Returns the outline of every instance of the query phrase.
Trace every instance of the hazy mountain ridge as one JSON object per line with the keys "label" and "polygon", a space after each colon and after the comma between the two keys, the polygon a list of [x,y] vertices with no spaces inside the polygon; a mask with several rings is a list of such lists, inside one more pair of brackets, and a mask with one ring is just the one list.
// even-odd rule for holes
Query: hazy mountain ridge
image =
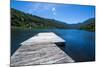
{"label": "hazy mountain ridge", "polygon": [[12,7],[11,12],[11,26],[19,27],[23,27],[27,28],[31,27],[32,28],[67,28],[66,25],[68,24],[61,22],[51,19],[41,18],[42,17],[35,16],[28,14],[25,13],[14,9]]}
{"label": "hazy mountain ridge", "polygon": [[80,29],[84,29],[88,30],[95,31],[95,18],[91,18],[85,21],[84,20],[84,24],[80,27]]}
{"label": "hazy mountain ridge", "polygon": [[69,24],[69,27],[67,28],[81,28],[81,27],[90,25],[91,27],[91,23],[94,27],[95,25],[95,18],[90,18],[86,20],[81,23],[73,24]]}
{"label": "hazy mountain ridge", "polygon": [[72,24],[67,24],[63,22],[58,21],[53,19],[49,19],[40,17],[25,13],[21,11],[11,8],[11,26],[14,27],[28,28],[32,28],[35,29],[33,28],[38,29],[36,28],[43,29],[50,29],[54,28],[65,29],[82,29],[91,30],[95,30],[95,18],[91,18],[85,21],[82,22],[84,23]]}

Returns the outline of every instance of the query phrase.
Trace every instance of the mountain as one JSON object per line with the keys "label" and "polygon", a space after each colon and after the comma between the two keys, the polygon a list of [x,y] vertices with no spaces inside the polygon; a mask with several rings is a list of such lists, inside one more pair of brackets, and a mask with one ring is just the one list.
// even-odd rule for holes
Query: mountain
{"label": "mountain", "polygon": [[95,31],[95,18],[91,18],[83,22],[83,24],[81,24],[80,29],[84,29],[88,30]]}
{"label": "mountain", "polygon": [[15,9],[13,8],[11,8],[11,27],[14,28],[14,27],[17,28],[25,28],[40,29],[56,29],[54,28],[61,29],[80,29],[94,31],[95,29],[95,18],[90,18],[86,20],[81,23],[73,24],[67,24],[63,22],[52,19],[43,18],[38,16],[33,15],[26,13],[23,12]]}
{"label": "mountain", "polygon": [[73,24],[68,24],[67,27],[69,29],[80,29],[84,30],[95,31],[95,18],[90,18],[86,20],[81,23]]}
{"label": "mountain", "polygon": [[50,28],[50,29],[53,28],[67,28],[67,24],[53,19],[49,19],[36,16],[26,13],[20,11],[15,9],[11,8],[11,26],[14,27],[28,28],[40,28],[38,29],[44,28],[42,29],[47,28],[45,29]]}

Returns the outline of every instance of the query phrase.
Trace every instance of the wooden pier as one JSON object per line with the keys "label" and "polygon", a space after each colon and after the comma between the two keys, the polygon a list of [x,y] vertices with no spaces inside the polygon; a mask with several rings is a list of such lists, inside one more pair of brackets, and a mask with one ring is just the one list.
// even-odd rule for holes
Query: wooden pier
{"label": "wooden pier", "polygon": [[45,64],[49,64],[64,63],[68,63],[75,62],[74,60],[63,51],[54,43],[62,43],[66,41],[64,40],[58,36],[54,33],[53,32],[49,32],[47,33],[40,33],[35,36],[34,36],[31,38],[30,38],[27,40],[21,43],[21,45],[17,51],[11,56],[11,66],[23,66],[32,65]]}

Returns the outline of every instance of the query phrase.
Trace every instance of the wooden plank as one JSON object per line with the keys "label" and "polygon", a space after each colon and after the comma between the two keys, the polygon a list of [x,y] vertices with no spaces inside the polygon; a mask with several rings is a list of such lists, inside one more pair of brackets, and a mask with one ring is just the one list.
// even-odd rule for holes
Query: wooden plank
{"label": "wooden plank", "polygon": [[54,33],[53,32],[50,32],[46,33],[40,33],[35,36],[32,37],[25,41],[20,44],[25,45],[38,44],[42,44],[47,43],[45,44],[51,43],[55,43],[60,42],[58,43],[63,42],[65,42],[65,40],[64,40],[58,36]]}
{"label": "wooden plank", "polygon": [[[41,42],[37,44],[32,43],[28,45],[27,46],[27,42],[25,45],[26,40],[24,43],[24,44],[23,46],[23,42],[20,48],[11,56],[11,66],[21,66],[30,65],[45,64],[50,64],[63,63],[76,62],[63,51],[55,44],[52,43],[53,41],[49,43],[50,42],[46,43],[42,43],[41,45]],[[41,35],[43,34],[38,34]],[[30,40],[29,38],[28,40]],[[31,40],[32,42],[32,39]]]}

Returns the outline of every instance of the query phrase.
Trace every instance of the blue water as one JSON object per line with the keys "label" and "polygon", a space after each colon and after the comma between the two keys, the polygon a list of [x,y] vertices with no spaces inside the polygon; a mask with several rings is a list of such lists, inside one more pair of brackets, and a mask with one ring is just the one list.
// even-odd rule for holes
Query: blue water
{"label": "blue water", "polygon": [[63,29],[59,29],[49,30],[51,29],[47,30],[25,30],[17,29],[13,29],[11,32],[11,55],[20,47],[20,43],[29,38],[32,36],[33,36],[40,32],[46,32],[50,31],[48,32],[53,32],[60,36],[61,37],[65,40],[66,40],[65,46],[61,47],[62,46],[58,46],[71,57],[77,62],[92,61],[96,60],[95,59],[95,32],[93,32],[82,30],[76,30],[68,29],[70,30]]}

